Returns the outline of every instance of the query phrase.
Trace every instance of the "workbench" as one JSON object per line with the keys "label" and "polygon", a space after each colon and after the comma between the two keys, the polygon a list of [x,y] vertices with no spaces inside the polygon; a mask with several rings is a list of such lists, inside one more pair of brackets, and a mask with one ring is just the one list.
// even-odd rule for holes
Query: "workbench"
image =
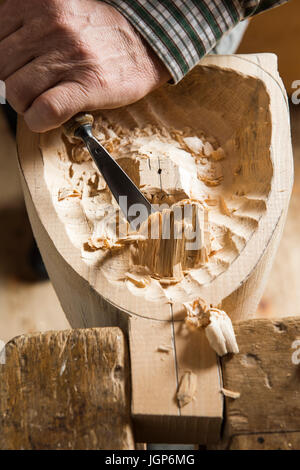
{"label": "workbench", "polygon": [[[0,449],[114,449],[127,450],[140,448],[135,439],[140,442],[143,437],[141,430],[136,437],[135,423],[131,417],[130,368],[126,338],[120,329],[113,327],[69,330],[20,336],[9,342],[6,348],[6,365],[0,365]],[[252,450],[257,449],[300,449],[300,320],[292,317],[279,320],[256,319],[234,324],[240,349],[240,354],[223,358],[221,362],[224,388],[241,395],[236,398],[225,397],[223,422],[221,434],[216,433],[207,448],[212,449]]]}

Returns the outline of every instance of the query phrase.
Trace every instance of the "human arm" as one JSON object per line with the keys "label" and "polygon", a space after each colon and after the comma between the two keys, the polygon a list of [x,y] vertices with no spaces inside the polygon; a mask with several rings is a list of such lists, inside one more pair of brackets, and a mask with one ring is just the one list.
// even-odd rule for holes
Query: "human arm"
{"label": "human arm", "polygon": [[257,12],[285,2],[284,0],[167,0],[160,2],[153,0],[109,0],[105,2],[96,0],[8,0],[0,6],[0,80],[5,80],[8,101],[18,113],[23,114],[28,125],[33,131],[42,132],[57,127],[80,111],[123,106],[138,100],[168,80],[178,81],[206,54],[211,50],[222,36],[244,18]]}

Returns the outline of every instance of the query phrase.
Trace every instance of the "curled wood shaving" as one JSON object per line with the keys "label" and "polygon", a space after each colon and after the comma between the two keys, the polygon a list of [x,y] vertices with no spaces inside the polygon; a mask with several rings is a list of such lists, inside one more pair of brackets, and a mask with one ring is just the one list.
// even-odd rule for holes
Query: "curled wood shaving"
{"label": "curled wood shaving", "polygon": [[208,206],[216,206],[218,204],[218,200],[217,199],[213,199],[213,198],[208,197],[204,200],[205,202]]}
{"label": "curled wood shaving", "polygon": [[187,315],[184,323],[193,328],[204,328],[206,336],[210,345],[220,357],[228,353],[238,353],[239,351],[231,321],[228,315],[222,310],[215,308],[207,308],[203,300],[199,298],[191,302],[182,304],[186,308]]}
{"label": "curled wood shaving", "polygon": [[185,137],[183,140],[186,145],[187,146],[189,151],[191,152],[199,155],[200,153],[202,156],[202,153],[204,145],[202,141],[202,140],[197,137]]}
{"label": "curled wood shaving", "polygon": [[183,278],[185,276],[181,275],[180,277],[174,278],[176,277],[162,278],[155,274],[152,275],[153,278],[158,280],[161,285],[162,286],[166,286],[178,284]]}
{"label": "curled wood shaving", "polygon": [[61,201],[68,198],[73,198],[77,197],[81,198],[81,192],[78,191],[78,190],[71,188],[60,188],[58,194],[58,201]]}
{"label": "curled wood shaving", "polygon": [[184,308],[186,309],[187,315],[185,319],[185,323],[189,326],[193,328],[198,328],[207,326],[209,322],[208,316],[206,314],[208,308],[205,301],[203,299],[197,298],[192,302],[188,302],[183,304]]}
{"label": "curled wood shaving", "polygon": [[106,142],[105,146],[106,150],[110,153],[113,153],[115,150],[115,145],[113,141],[109,141],[107,142]]}
{"label": "curled wood shaving", "polygon": [[234,331],[231,320],[227,314],[223,311],[216,308],[211,308],[209,311],[209,317],[210,323],[205,329],[205,333],[210,345],[216,352],[220,357],[228,353],[233,353],[237,354],[239,351]]}
{"label": "curled wood shaving", "polygon": [[211,156],[214,151],[214,149],[210,142],[205,142],[204,147],[204,152],[205,156]]}
{"label": "curled wood shaving", "polygon": [[160,352],[166,353],[169,354],[172,350],[173,349],[172,346],[159,345],[157,348],[157,351]]}
{"label": "curled wood shaving", "polygon": [[150,283],[150,276],[144,276],[140,274],[130,273],[132,272],[126,272],[125,275],[126,279],[132,282],[135,286],[139,288],[143,288],[147,287]]}
{"label": "curled wood shaving", "polygon": [[219,176],[218,178],[212,179],[206,177],[206,176],[199,174],[198,176],[200,180],[204,182],[207,186],[214,187],[220,185],[223,179],[223,176]]}
{"label": "curled wood shaving", "polygon": [[85,244],[85,249],[89,248],[91,252],[92,251],[95,251],[100,249],[105,250],[109,250],[118,249],[122,248],[122,245],[115,241],[108,238],[99,238],[95,239],[89,238],[86,245]]}
{"label": "curled wood shaving", "polygon": [[94,123],[94,118],[92,114],[86,113],[83,112],[78,114],[73,118],[66,123],[64,125],[64,132],[66,136],[71,143],[77,142],[79,138],[74,135],[75,131],[79,128],[79,126],[87,124],[93,125]]}
{"label": "curled wood shaving", "polygon": [[229,398],[235,399],[240,398],[240,392],[237,392],[229,390],[225,388],[221,388],[221,393],[222,391],[223,395]]}
{"label": "curled wood shaving", "polygon": [[180,409],[181,408],[185,406],[191,402],[195,397],[197,385],[197,377],[194,373],[190,371],[186,371],[182,377],[181,378],[180,384],[177,393],[177,398],[179,405]]}

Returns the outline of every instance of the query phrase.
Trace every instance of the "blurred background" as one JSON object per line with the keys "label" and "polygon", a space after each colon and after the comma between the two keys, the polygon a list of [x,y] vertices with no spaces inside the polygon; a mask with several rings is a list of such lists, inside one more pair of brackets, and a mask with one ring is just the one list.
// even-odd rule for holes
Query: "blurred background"
{"label": "blurred background", "polygon": [[[0,105],[0,339],[5,342],[17,335],[30,332],[69,328],[69,326],[41,263],[26,213],[20,182],[19,184],[13,121],[9,121],[9,111],[7,105]],[[295,169],[295,182],[286,225],[282,239],[265,293],[259,307],[257,315],[270,316],[274,313],[278,316],[300,315],[300,179],[300,105],[290,103]],[[278,55],[279,71],[290,97],[295,90],[292,87],[293,82],[300,79],[300,1],[291,0],[288,4],[252,19],[237,52],[241,53],[272,52]]]}

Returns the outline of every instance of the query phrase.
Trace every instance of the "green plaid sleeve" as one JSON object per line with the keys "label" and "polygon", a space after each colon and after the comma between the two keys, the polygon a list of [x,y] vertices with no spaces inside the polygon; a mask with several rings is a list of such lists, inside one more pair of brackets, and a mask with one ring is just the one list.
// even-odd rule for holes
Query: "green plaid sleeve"
{"label": "green plaid sleeve", "polygon": [[175,83],[181,80],[187,72],[197,64],[199,60],[213,49],[222,37],[241,21],[248,17],[284,3],[289,0],[166,0],[162,1],[152,0],[104,0],[116,8],[129,20],[152,47],[167,67]]}

